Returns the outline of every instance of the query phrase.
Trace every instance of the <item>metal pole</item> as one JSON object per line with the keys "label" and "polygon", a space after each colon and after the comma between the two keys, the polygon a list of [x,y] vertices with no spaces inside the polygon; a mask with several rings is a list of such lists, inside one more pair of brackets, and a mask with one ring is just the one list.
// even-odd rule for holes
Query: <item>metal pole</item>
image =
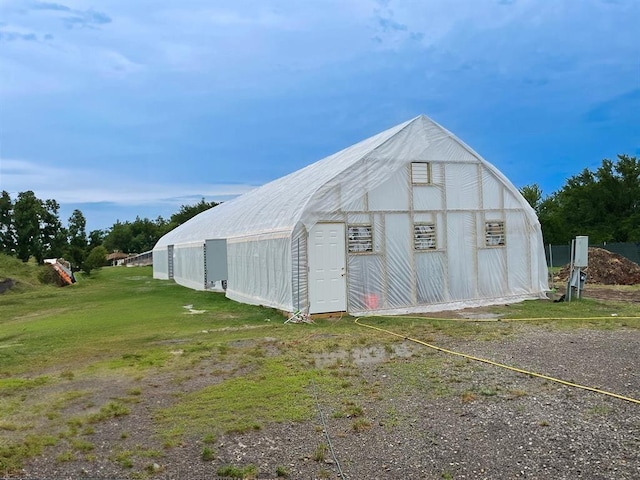
{"label": "metal pole", "polygon": [[549,260],[550,266],[551,282],[552,290],[555,290],[554,280],[553,267],[553,263],[552,246],[553,245],[549,244]]}
{"label": "metal pole", "polygon": [[577,267],[577,271],[576,278],[577,279],[576,294],[578,299],[581,299],[581,280],[580,282],[581,276],[581,267]]}
{"label": "metal pole", "polygon": [[573,277],[574,259],[575,239],[571,240],[570,259],[570,268],[569,277],[567,281],[567,289],[565,299],[565,301],[571,301],[572,295],[571,285],[572,275]]}

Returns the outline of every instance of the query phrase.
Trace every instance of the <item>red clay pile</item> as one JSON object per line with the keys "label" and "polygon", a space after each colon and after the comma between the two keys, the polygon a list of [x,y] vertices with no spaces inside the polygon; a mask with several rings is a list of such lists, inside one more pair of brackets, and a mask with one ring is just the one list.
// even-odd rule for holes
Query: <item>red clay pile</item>
{"label": "red clay pile", "polygon": [[[590,247],[588,251],[588,264],[590,265],[582,270],[587,274],[587,282],[592,284],[615,285],[631,285],[640,284],[640,266],[625,257],[615,253],[610,252],[605,249]],[[557,278],[562,281],[566,281],[569,274],[569,265],[565,265],[560,271]]]}

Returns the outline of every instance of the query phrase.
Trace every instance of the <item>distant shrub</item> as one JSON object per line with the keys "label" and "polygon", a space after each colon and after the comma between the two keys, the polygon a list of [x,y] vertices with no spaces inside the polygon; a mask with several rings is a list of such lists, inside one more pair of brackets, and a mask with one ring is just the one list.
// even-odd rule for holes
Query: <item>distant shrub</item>
{"label": "distant shrub", "polygon": [[102,246],[94,247],[84,261],[82,265],[82,270],[85,274],[90,275],[92,271],[96,270],[104,266],[106,262],[107,252],[106,248]]}

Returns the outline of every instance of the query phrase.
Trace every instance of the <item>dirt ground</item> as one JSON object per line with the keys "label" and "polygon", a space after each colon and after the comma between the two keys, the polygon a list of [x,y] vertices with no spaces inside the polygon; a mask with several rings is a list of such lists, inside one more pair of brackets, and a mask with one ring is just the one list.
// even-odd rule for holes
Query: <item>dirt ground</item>
{"label": "dirt ground", "polygon": [[[587,274],[587,280],[590,284],[613,285],[633,285],[640,284],[640,266],[628,259],[618,254],[610,252],[604,249],[591,247],[588,250],[588,266],[582,270]],[[556,277],[556,280],[560,283],[566,282],[570,272],[570,265],[564,265]]]}
{"label": "dirt ground", "polygon": [[[130,478],[171,479],[216,479],[220,465],[256,466],[257,478],[328,479],[629,479],[640,479],[640,404],[442,353],[406,340],[392,347],[345,352],[342,358],[332,362],[332,373],[359,387],[361,394],[349,399],[310,384],[308,394],[317,397],[315,420],[297,423],[275,423],[247,433],[218,437],[210,449],[215,453],[210,461],[202,460],[203,442],[201,435],[187,435],[181,445],[166,449],[154,435],[154,412],[176,401],[176,378],[166,375],[146,379],[139,403],[130,404],[131,414],[98,424],[89,439],[96,445],[91,455],[70,461],[55,461],[68,447],[63,441],[26,465],[21,477],[32,479],[119,479]],[[486,339],[439,337],[424,339],[443,347],[618,394],[626,398],[640,399],[640,329],[621,326],[609,329],[588,328],[560,330],[547,326],[505,322],[505,335]],[[178,386],[185,393],[222,380],[218,365],[204,361]],[[586,289],[587,294],[640,303],[640,290],[595,286]],[[108,398],[124,397],[132,382],[116,377],[102,386],[101,396]],[[125,468],[112,460],[122,452],[144,451],[158,455],[136,455],[133,467]]]}
{"label": "dirt ground", "polygon": [[589,285],[588,283],[583,291],[583,296],[586,298],[590,298],[602,300],[607,300],[634,303],[640,303],[640,289],[629,289],[613,288],[602,285]]}

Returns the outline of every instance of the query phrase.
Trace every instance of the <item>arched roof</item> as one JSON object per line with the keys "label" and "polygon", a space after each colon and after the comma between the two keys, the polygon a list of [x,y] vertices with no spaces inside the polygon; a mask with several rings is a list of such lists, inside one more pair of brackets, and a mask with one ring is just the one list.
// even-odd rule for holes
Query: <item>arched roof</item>
{"label": "arched roof", "polygon": [[318,214],[330,200],[336,187],[340,186],[340,204],[345,205],[381,184],[408,161],[450,161],[476,163],[481,162],[518,198],[522,199],[524,209],[536,224],[537,219],[533,211],[512,184],[497,170],[451,133],[423,114],[408,121],[393,127],[288,175],[261,186],[237,198],[203,212],[168,233],[159,240],[154,249],[180,244],[203,241],[207,239],[245,237],[268,233],[290,234],[299,222],[311,227],[317,220]]}

